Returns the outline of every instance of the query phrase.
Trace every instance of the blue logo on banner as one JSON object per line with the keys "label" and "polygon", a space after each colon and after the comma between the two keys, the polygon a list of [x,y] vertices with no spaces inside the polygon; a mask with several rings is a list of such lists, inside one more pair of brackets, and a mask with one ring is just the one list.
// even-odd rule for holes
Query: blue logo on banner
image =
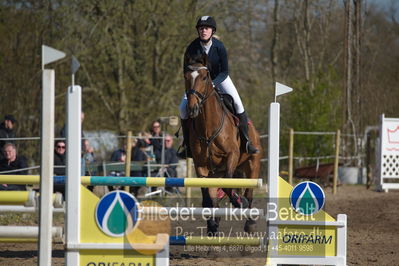
{"label": "blue logo on banner", "polygon": [[117,190],[109,193],[103,196],[98,203],[96,208],[95,215],[97,224],[100,229],[107,235],[114,237],[121,237],[127,232],[131,231],[137,223],[138,219],[137,210],[139,206],[135,198],[130,194],[126,192]]}
{"label": "blue logo on banner", "polygon": [[306,215],[311,215],[317,212],[322,209],[325,203],[325,195],[323,189],[317,184],[313,182],[309,181],[305,181],[300,183],[294,187],[291,193],[290,198],[291,206],[299,213]]}

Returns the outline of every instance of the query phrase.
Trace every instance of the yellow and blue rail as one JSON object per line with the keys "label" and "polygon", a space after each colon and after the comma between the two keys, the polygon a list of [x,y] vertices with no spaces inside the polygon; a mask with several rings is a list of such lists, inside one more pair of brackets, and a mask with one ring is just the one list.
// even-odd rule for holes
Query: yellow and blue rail
{"label": "yellow and blue rail", "polygon": [[[151,177],[128,177],[106,176],[81,176],[81,183],[84,185],[105,185],[136,186],[173,187],[207,187],[230,188],[260,188],[262,185],[262,179],[225,178],[173,178]],[[40,184],[40,175],[0,175],[0,184]],[[65,184],[66,176],[54,176],[54,184]]]}

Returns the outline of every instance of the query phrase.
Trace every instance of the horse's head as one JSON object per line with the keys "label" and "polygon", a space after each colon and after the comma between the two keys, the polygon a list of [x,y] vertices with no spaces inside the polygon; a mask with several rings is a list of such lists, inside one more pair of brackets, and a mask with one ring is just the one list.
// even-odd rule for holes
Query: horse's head
{"label": "horse's head", "polygon": [[188,99],[188,103],[187,105],[189,113],[190,118],[194,118],[197,117],[203,104],[212,91],[212,82],[206,62],[206,57],[202,57],[202,61],[192,59],[189,63],[184,75],[185,79],[186,94]]}

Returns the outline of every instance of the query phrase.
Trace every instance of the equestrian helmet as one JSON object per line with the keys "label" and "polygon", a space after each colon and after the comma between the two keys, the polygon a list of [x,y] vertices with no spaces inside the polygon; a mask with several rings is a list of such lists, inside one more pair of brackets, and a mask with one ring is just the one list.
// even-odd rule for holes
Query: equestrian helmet
{"label": "equestrian helmet", "polygon": [[198,19],[196,26],[197,29],[202,26],[207,26],[212,28],[215,33],[216,31],[216,22],[214,18],[210,16],[203,16]]}

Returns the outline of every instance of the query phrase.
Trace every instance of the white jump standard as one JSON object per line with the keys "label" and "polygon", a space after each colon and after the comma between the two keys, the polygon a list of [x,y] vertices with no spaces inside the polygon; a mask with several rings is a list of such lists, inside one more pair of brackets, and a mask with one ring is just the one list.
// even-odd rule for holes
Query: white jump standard
{"label": "white jump standard", "polygon": [[[399,122],[399,118],[386,118],[382,113],[381,120],[380,131],[379,152],[377,160],[378,170],[378,183],[376,184],[380,190],[387,192],[391,189],[399,189]],[[387,179],[391,179],[391,182],[387,181]]]}
{"label": "white jump standard", "polygon": [[[279,176],[279,167],[280,107],[279,103],[275,102],[270,104],[269,115],[269,137],[268,184],[269,188],[268,203],[275,205],[277,210],[274,214],[269,211],[267,220],[268,222],[268,253],[266,265],[290,264],[299,265],[307,265],[311,264],[324,265],[335,265],[346,266],[346,248],[347,250],[346,230],[347,226],[345,214],[338,214],[338,222],[322,210],[314,214],[311,218],[297,213],[294,217],[287,217],[286,213],[292,211],[290,199],[293,187]],[[285,86],[276,82],[276,96],[289,92],[293,90]],[[325,239],[324,243],[321,239]]]}

